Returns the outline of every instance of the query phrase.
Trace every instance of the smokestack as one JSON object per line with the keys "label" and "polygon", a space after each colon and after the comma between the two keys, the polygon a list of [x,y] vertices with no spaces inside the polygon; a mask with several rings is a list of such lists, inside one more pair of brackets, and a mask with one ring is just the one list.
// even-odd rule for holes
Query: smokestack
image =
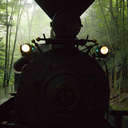
{"label": "smokestack", "polygon": [[46,13],[51,19],[53,19],[55,15],[61,11],[62,12],[63,10],[63,13],[67,13],[69,12],[78,17],[82,15],[82,13],[95,1],[93,0],[35,0],[38,4]]}

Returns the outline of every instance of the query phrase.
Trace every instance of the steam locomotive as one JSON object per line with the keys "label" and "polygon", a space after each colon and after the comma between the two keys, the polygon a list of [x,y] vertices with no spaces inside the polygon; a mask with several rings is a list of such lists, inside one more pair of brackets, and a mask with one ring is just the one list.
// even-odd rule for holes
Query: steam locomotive
{"label": "steam locomotive", "polygon": [[[14,127],[18,128],[23,127],[27,128],[58,127],[80,127],[84,126],[92,128],[95,126],[100,127],[110,127],[105,118],[106,113],[108,112],[109,102],[109,86],[107,77],[105,73],[101,67],[96,60],[96,58],[102,58],[108,54],[108,48],[105,46],[99,47],[97,42],[94,40],[89,40],[88,37],[85,39],[77,39],[76,36],[79,32],[82,26],[80,16],[93,1],[94,0],[89,1],[81,0],[77,1],[69,0],[71,1],[63,0],[62,1],[56,0],[52,1],[48,0],[36,0],[36,1],[52,20],[51,24],[52,30],[51,34],[51,38],[44,37],[33,40],[31,44],[23,44],[20,48],[22,56],[14,65],[14,69],[16,70],[16,75],[20,75],[20,80],[19,84],[17,88],[17,92],[13,99],[8,102],[6,106],[10,105],[14,113],[14,119],[7,122],[13,122],[13,125],[9,123],[6,125],[2,125],[5,127]],[[41,49],[41,46],[51,44],[51,49],[45,52]],[[95,47],[99,48],[97,54],[91,51]],[[42,40],[46,42],[40,46],[37,42]],[[79,50],[79,46],[84,46],[84,51]],[[93,44],[87,45],[90,41]]]}

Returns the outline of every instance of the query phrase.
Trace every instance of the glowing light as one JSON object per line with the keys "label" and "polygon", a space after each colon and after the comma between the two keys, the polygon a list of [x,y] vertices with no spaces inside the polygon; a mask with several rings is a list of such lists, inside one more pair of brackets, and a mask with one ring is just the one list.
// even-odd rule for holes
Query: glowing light
{"label": "glowing light", "polygon": [[23,44],[21,47],[22,52],[26,52],[25,53],[29,52],[31,48],[30,47],[28,44]]}
{"label": "glowing light", "polygon": [[108,52],[108,47],[106,46],[102,46],[100,50],[101,54],[106,55]]}
{"label": "glowing light", "polygon": [[33,47],[32,45],[32,51],[36,50],[35,49],[34,45]]}
{"label": "glowing light", "polygon": [[96,48],[96,52],[98,53],[99,52],[99,48]]}

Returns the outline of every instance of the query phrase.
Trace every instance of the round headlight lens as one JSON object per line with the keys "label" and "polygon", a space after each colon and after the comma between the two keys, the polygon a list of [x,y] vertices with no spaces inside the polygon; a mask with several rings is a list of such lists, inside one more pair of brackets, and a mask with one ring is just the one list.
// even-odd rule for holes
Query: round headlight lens
{"label": "round headlight lens", "polygon": [[109,51],[107,46],[102,46],[100,50],[101,54],[105,55],[108,54],[108,50]]}
{"label": "round headlight lens", "polygon": [[29,45],[27,44],[23,44],[21,47],[21,51],[25,53],[31,52],[30,51],[31,49]]}

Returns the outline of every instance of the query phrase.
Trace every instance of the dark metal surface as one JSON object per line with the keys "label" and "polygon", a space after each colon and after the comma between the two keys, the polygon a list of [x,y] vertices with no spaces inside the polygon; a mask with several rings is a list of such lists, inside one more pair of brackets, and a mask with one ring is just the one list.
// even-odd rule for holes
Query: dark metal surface
{"label": "dark metal surface", "polygon": [[[128,116],[128,111],[123,111],[112,110],[109,112],[111,113],[109,114],[113,116],[115,121],[113,122],[115,126],[115,128],[125,128],[127,127],[123,127],[123,123],[124,117]],[[125,125],[126,125],[126,124],[125,123]]]}
{"label": "dark metal surface", "polygon": [[93,0],[35,0],[38,4],[46,13],[52,20],[53,18],[56,14],[57,13],[61,12],[62,10],[65,13],[71,13],[69,14],[79,16],[95,1]]}

